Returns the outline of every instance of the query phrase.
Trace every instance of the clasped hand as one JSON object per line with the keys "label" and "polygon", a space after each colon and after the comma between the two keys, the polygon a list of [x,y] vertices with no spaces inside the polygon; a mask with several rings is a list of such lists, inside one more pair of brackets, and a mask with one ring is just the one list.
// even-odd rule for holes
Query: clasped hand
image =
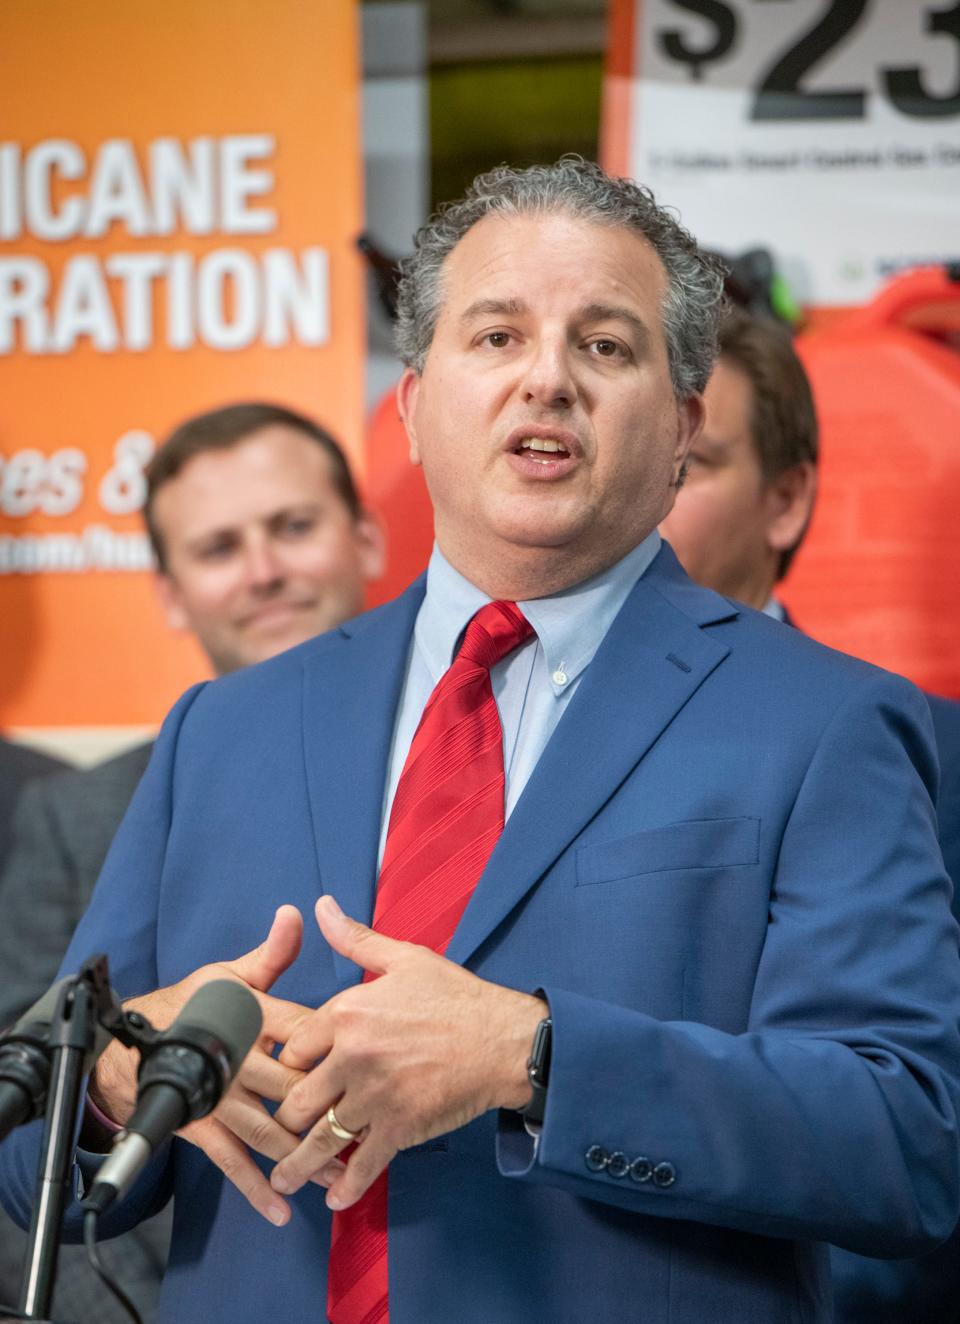
{"label": "clasped hand", "polygon": [[[316,906],[317,923],[330,946],[375,977],[339,993],[315,1010],[269,996],[267,989],[299,955],[303,921],[293,906],[280,907],[264,944],[237,960],[204,967],[179,984],[130,1002],[158,1024],[170,1024],[193,990],[208,979],[227,976],[242,979],[257,994],[264,1014],[263,1032],[214,1114],[183,1129],[183,1137],[198,1145],[261,1214],[280,1226],[290,1218],[290,1206],[284,1198],[311,1180],[329,1188],[327,1202],[332,1209],[346,1208],[358,1200],[399,1151],[459,1127],[493,1107],[522,1107],[531,1095],[524,1067],[537,1023],[546,1013],[543,1001],[481,979],[424,947],[390,939],[345,916],[331,897],[321,897]],[[131,1113],[136,1091],[128,1051],[115,1046],[100,1059],[94,1096],[111,1116],[120,1122]],[[332,1131],[327,1114],[332,1106],[340,1128],[357,1134],[357,1143],[345,1163],[337,1157],[349,1143]],[[248,1151],[248,1147],[278,1162],[268,1182]],[[272,1118],[262,1099],[281,1103]],[[277,1043],[285,1045],[277,1060],[271,1055]]]}

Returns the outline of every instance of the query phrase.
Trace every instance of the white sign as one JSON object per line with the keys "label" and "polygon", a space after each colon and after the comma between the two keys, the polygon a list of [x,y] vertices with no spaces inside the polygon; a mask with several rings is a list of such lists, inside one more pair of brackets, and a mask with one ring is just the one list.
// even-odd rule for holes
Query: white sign
{"label": "white sign", "polygon": [[810,305],[863,303],[895,272],[911,266],[960,259],[960,0],[925,3],[921,0],[638,0],[627,126],[630,173],[672,206],[702,243],[731,255],[759,245],[770,248],[799,301]]}

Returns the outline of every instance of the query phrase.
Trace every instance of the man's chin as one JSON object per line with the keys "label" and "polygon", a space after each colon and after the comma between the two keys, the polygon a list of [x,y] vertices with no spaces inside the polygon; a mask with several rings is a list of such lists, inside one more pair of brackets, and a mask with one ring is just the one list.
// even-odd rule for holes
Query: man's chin
{"label": "man's chin", "polygon": [[533,552],[539,549],[547,553],[565,548],[579,541],[588,523],[582,509],[572,511],[568,510],[551,511],[539,510],[504,511],[497,522],[496,533],[506,546],[528,549]]}
{"label": "man's chin", "polygon": [[268,628],[262,625],[255,630],[248,630],[235,647],[223,651],[218,658],[214,659],[217,671],[220,675],[268,660],[301,644],[330,628],[329,622],[314,617],[310,621],[298,623],[295,629],[288,624],[285,628]]}
{"label": "man's chin", "polygon": [[266,632],[251,651],[255,656],[250,660],[265,661],[305,642],[329,628],[326,622],[316,620],[298,628]]}

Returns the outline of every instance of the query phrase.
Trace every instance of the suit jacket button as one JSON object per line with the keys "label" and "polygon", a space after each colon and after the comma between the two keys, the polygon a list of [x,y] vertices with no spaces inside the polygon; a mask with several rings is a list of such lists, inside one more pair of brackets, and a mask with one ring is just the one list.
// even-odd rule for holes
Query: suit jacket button
{"label": "suit jacket button", "polygon": [[657,1164],[653,1171],[653,1180],[656,1185],[661,1188],[666,1188],[672,1186],[678,1177],[674,1166],[670,1163],[665,1161]]}
{"label": "suit jacket button", "polygon": [[650,1180],[653,1173],[653,1166],[649,1159],[642,1155],[634,1160],[630,1166],[629,1173],[632,1180],[638,1183],[644,1183]]}
{"label": "suit jacket button", "polygon": [[619,1179],[625,1176],[629,1170],[630,1164],[628,1159],[625,1154],[619,1151],[615,1151],[609,1157],[607,1164],[607,1172],[609,1176]]}
{"label": "suit jacket button", "polygon": [[599,1144],[595,1144],[590,1147],[585,1155],[585,1159],[586,1165],[591,1172],[601,1172],[607,1167],[610,1157],[607,1151]]}

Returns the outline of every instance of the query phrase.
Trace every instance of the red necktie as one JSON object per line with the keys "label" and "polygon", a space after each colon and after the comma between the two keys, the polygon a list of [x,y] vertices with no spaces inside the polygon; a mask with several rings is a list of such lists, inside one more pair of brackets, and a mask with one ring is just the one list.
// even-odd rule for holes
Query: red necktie
{"label": "red necktie", "polygon": [[[490,668],[528,639],[534,631],[513,602],[492,602],[470,620],[459,653],[432,693],[414,736],[393,800],[372,927],[390,937],[427,946],[441,954],[446,948],[504,825],[504,773],[502,731],[490,679]],[[387,1272],[387,1172],[383,1173],[356,1206],[334,1214],[328,1274],[328,1313],[331,1324],[385,1324],[388,1319]]]}

